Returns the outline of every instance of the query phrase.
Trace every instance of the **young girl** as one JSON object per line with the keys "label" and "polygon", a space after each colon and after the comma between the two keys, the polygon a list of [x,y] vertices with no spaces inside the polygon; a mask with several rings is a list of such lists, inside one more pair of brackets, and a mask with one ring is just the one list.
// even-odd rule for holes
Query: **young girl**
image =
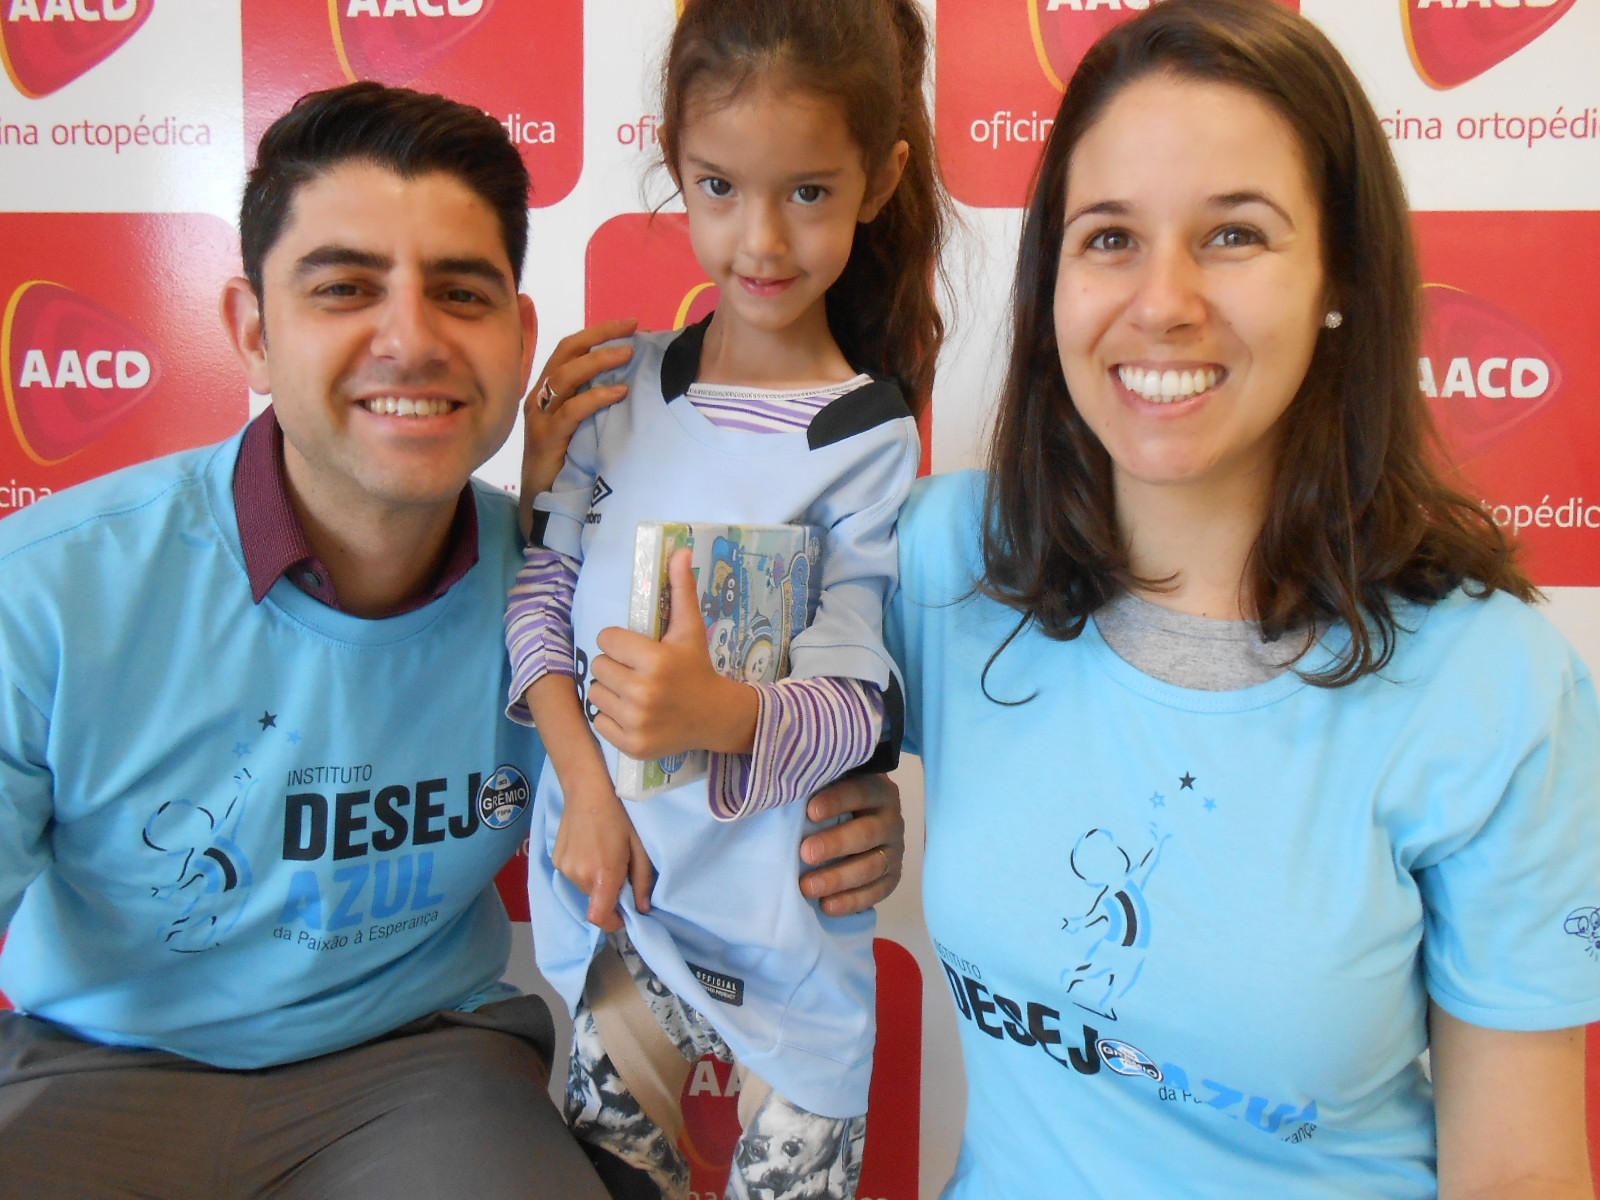
{"label": "young girl", "polygon": [[[581,426],[554,489],[536,499],[534,540],[507,619],[515,675],[511,713],[538,725],[551,755],[539,789],[529,870],[538,965],[574,1009],[575,1037],[566,1108],[577,1135],[647,1175],[666,1195],[686,1195],[689,1170],[676,1148],[679,1091],[693,1061],[709,1051],[737,1064],[742,1130],[728,1192],[853,1198],[859,1177],[873,1042],[872,917],[827,918],[794,888],[806,796],[846,770],[893,761],[897,694],[881,631],[883,607],[895,583],[895,520],[920,462],[914,415],[926,398],[943,329],[932,291],[948,203],[937,179],[922,85],[928,39],[914,0],[695,0],[678,23],[664,80],[663,158],[684,196],[695,255],[722,295],[713,316],[684,331],[636,336],[624,380],[630,397]],[[713,670],[685,555],[673,562],[674,620],[660,643],[622,631],[637,523],[643,520],[811,524],[824,529],[820,603],[811,625],[791,644],[791,678],[769,686],[726,679]],[[714,752],[711,778],[624,807],[612,784],[617,748],[645,760],[699,747]]]}

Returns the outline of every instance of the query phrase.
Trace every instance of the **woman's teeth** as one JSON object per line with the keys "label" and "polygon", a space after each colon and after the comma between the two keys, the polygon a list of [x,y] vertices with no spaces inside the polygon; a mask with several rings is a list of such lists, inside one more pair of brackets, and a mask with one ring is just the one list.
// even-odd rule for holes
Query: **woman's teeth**
{"label": "woman's teeth", "polygon": [[1191,398],[1216,386],[1225,373],[1217,367],[1207,367],[1191,370],[1170,370],[1145,369],[1129,366],[1120,366],[1117,372],[1123,385],[1146,400],[1159,403]]}
{"label": "woman's teeth", "polygon": [[422,417],[441,416],[447,414],[453,406],[451,401],[439,399],[415,399],[407,397],[378,397],[361,402],[367,411],[379,415],[390,415],[408,417]]}

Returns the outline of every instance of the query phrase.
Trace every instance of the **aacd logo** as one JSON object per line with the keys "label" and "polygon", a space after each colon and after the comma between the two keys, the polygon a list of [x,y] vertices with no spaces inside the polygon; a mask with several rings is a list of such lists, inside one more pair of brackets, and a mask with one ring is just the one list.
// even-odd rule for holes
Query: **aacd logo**
{"label": "aacd logo", "polygon": [[641,330],[677,329],[698,321],[714,311],[720,294],[694,256],[684,214],[622,214],[607,221],[592,234],[586,256],[586,324],[618,317],[638,317]]}
{"label": "aacd logo", "polygon": [[36,98],[51,94],[108,58],[136,33],[150,16],[155,0],[0,0],[5,16],[0,25],[0,54],[12,83],[25,97]]}
{"label": "aacd logo", "polygon": [[[1161,0],[1027,0],[1035,51],[1046,76],[1058,92],[1064,92],[1068,81],[1086,52],[1105,33],[1149,9]],[[1298,13],[1300,7],[1299,0],[1278,0]]]}
{"label": "aacd logo", "polygon": [[1451,89],[1478,76],[1532,42],[1570,10],[1577,0],[1403,0],[1406,36],[1413,63],[1422,79],[1437,90]]}
{"label": "aacd logo", "polygon": [[[1107,31],[1156,5],[1161,0],[1007,0],[938,0],[936,26],[938,71],[935,98],[936,136],[950,189],[961,202],[978,207],[1021,207],[1040,152],[1052,126],[1065,86],[1089,47]],[[1278,0],[1298,12],[1299,0]]]}
{"label": "aacd logo", "polygon": [[532,177],[531,205],[550,206],[570,192],[581,172],[583,145],[583,3],[533,3],[528,0],[242,0],[245,81],[245,137],[248,146],[303,93],[363,78],[440,93],[484,109],[501,123],[521,151]]}
{"label": "aacd logo", "polygon": [[6,307],[0,335],[0,360],[3,364],[6,407],[18,442],[26,455],[41,466],[61,462],[92,444],[119,420],[151,397],[159,374],[154,347],[123,318],[61,284],[31,280],[15,290]]}
{"label": "aacd logo", "polygon": [[349,79],[381,78],[396,84],[408,83],[440,60],[449,56],[493,8],[494,0],[334,0],[329,6],[331,30],[340,63]]}
{"label": "aacd logo", "polygon": [[1523,325],[1478,295],[1444,285],[1430,284],[1424,290],[1425,331],[1419,363],[1419,387],[1434,403],[1435,412],[1459,460],[1468,461],[1493,448],[1510,433],[1558,397],[1564,377],[1554,351]]}
{"label": "aacd logo", "polygon": [[237,431],[247,416],[248,396],[229,345],[214,316],[223,281],[238,271],[236,240],[228,225],[216,217],[192,214],[0,214],[0,364],[0,515],[68,486],[155,456],[221,439]]}
{"label": "aacd logo", "polygon": [[[1486,503],[1496,521],[1517,539],[1525,566],[1539,586],[1600,586],[1600,405],[1593,403],[1593,381],[1600,378],[1600,341],[1595,338],[1594,279],[1600,272],[1600,211],[1496,212],[1414,212],[1423,277],[1424,321],[1417,378],[1467,493]],[[1554,253],[1530,255],[1529,247],[1554,247]]]}

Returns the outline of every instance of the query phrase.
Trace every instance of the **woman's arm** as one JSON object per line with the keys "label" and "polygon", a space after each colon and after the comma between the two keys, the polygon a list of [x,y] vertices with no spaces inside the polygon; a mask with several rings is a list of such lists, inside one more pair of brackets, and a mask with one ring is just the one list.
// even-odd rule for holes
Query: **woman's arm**
{"label": "woman's arm", "polygon": [[625,397],[628,388],[620,384],[596,388],[587,386],[599,375],[627,363],[632,357],[632,345],[603,345],[633,333],[638,323],[630,318],[599,323],[560,340],[524,401],[524,454],[520,492],[523,529],[527,534],[533,497],[551,487],[561,469],[571,437],[585,418]]}
{"label": "woman's arm", "polygon": [[1582,1027],[1533,1033],[1496,1030],[1466,1023],[1433,1004],[1430,1008],[1430,1056],[1436,1098],[1440,1200],[1594,1200],[1585,1128],[1585,1031]]}

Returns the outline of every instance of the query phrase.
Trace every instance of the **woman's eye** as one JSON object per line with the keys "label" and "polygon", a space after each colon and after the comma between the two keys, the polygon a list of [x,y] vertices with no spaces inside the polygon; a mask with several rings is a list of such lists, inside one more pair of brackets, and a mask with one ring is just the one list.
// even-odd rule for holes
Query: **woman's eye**
{"label": "woman's eye", "polygon": [[706,177],[699,180],[699,187],[709,197],[719,199],[728,197],[733,191],[733,185],[728,181],[718,177]]}
{"label": "woman's eye", "polygon": [[1118,252],[1129,249],[1132,244],[1131,235],[1124,229],[1109,228],[1100,231],[1091,236],[1086,243],[1087,248],[1101,251]]}
{"label": "woman's eye", "polygon": [[822,185],[808,184],[796,188],[793,194],[795,199],[803,204],[809,205],[817,203],[826,196],[827,190]]}
{"label": "woman's eye", "polygon": [[1213,244],[1225,248],[1237,248],[1262,244],[1264,240],[1258,230],[1245,226],[1228,226],[1218,231],[1212,239]]}

